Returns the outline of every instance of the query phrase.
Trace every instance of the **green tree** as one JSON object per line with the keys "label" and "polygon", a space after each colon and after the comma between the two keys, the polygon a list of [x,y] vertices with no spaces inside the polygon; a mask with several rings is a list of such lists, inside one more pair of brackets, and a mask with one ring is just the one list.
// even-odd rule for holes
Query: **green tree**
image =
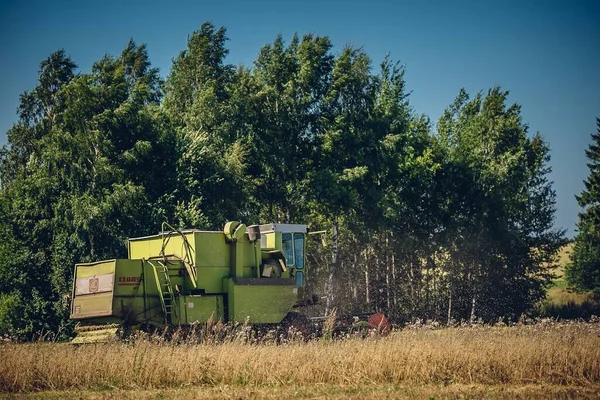
{"label": "green tree", "polygon": [[[163,193],[156,185],[168,191],[169,179],[167,157],[171,140],[162,120],[158,102],[161,94],[158,71],[151,68],[145,47],[130,41],[118,59],[106,56],[94,64],[91,73],[78,75],[65,72],[66,66],[74,70],[75,66],[62,52],[52,54],[42,65],[38,87],[21,98],[20,119],[9,132],[10,148],[5,149],[2,161],[2,190],[0,194],[0,205],[11,239],[1,244],[3,260],[0,283],[6,302],[4,321],[16,321],[10,332],[17,336],[30,337],[40,331],[58,331],[67,324],[68,310],[65,298],[70,293],[73,264],[77,262],[125,256],[124,238],[148,232],[149,225],[156,226],[162,210],[154,208]],[[25,318],[12,318],[13,313]]]}
{"label": "green tree", "polygon": [[588,160],[589,176],[584,182],[585,188],[576,198],[582,210],[579,214],[578,231],[571,256],[571,261],[566,270],[566,278],[571,287],[579,291],[592,291],[596,296],[600,296],[600,118],[596,118],[597,132],[591,135],[592,141],[585,153]]}
{"label": "green tree", "polygon": [[307,205],[307,176],[315,167],[315,146],[322,129],[323,104],[326,91],[330,82],[333,65],[333,56],[330,51],[332,46],[328,38],[309,34],[300,38],[295,34],[287,47],[280,35],[274,42],[263,47],[255,61],[252,75],[257,86],[257,91],[253,96],[256,112],[250,142],[251,148],[250,169],[252,184],[256,187],[255,198],[259,207],[260,219],[276,221],[298,222],[306,219],[309,213]]}
{"label": "green tree", "polygon": [[333,245],[331,255],[331,260],[325,286],[326,300],[325,313],[329,314],[334,298],[334,279],[340,264],[339,256],[340,244],[340,226],[343,222],[343,215],[353,213],[358,206],[360,191],[369,172],[368,159],[373,149],[368,143],[370,134],[369,113],[373,106],[374,100],[373,80],[371,74],[371,60],[364,51],[347,46],[335,61],[329,88],[324,99],[323,132],[319,138],[319,146],[316,156],[317,164],[312,176],[312,180],[316,210],[328,220],[331,227]]}
{"label": "green tree", "polygon": [[53,236],[52,222],[53,210],[52,203],[56,196],[60,185],[58,177],[44,169],[45,144],[56,129],[65,106],[64,89],[73,79],[76,64],[61,50],[53,53],[40,64],[38,85],[31,91],[22,93],[18,110],[19,120],[7,133],[10,146],[3,149],[0,164],[0,213],[6,235],[0,246],[1,265],[0,270],[0,301],[2,305],[2,330],[16,337],[30,336],[37,332],[58,331],[61,320],[54,318],[56,312],[61,310],[61,304],[49,278],[52,274],[52,257],[51,244]]}
{"label": "green tree", "polygon": [[[338,308],[343,312],[385,312],[398,322],[412,318],[459,319],[517,317],[543,296],[551,275],[548,267],[562,242],[563,232],[553,229],[555,195],[548,177],[549,147],[539,135],[530,135],[518,105],[507,105],[508,92],[496,88],[472,98],[463,90],[440,118],[435,134],[428,118],[414,111],[408,101],[403,67],[386,57],[374,73],[369,56],[362,48],[346,47],[334,56],[329,38],[312,34],[293,37],[287,45],[280,36],[262,48],[251,67],[227,65],[226,30],[207,23],[189,37],[186,49],[175,58],[166,82],[162,82],[149,60],[146,48],[130,41],[118,57],[104,56],[86,73],[75,74],[76,65],[60,50],[42,62],[37,87],[21,96],[18,122],[8,131],[9,145],[0,150],[0,268],[0,332],[31,339],[39,331],[68,331],[68,301],[73,263],[124,256],[124,238],[149,233],[165,218],[180,226],[220,229],[226,220],[305,223],[330,231],[330,247],[311,247],[310,287],[328,298],[317,312]],[[595,229],[598,213],[594,197],[598,181],[591,176],[579,200],[585,209],[580,224],[580,260],[590,260],[597,245]],[[598,158],[598,133],[587,157]],[[574,275],[582,263],[567,272]]]}
{"label": "green tree", "polygon": [[165,85],[165,97],[164,108],[176,130],[177,138],[177,153],[173,155],[177,169],[177,187],[172,196],[176,204],[174,219],[179,225],[220,229],[226,220],[237,219],[248,214],[245,205],[247,199],[244,190],[245,159],[247,153],[245,137],[247,135],[243,108],[247,75],[243,71],[237,74],[233,66],[225,63],[228,51],[225,45],[227,39],[225,27],[218,28],[207,22],[188,38],[187,48],[175,58]]}
{"label": "green tree", "polygon": [[488,320],[507,315],[519,316],[545,295],[544,290],[552,277],[548,268],[563,242],[563,232],[554,230],[555,194],[547,177],[548,173],[549,149],[538,134],[528,138],[527,126],[522,122],[519,105],[506,106],[508,93],[495,86],[484,96],[479,94],[473,100],[462,90],[452,106],[448,108],[438,124],[439,137],[448,152],[448,167],[454,176],[450,182],[457,189],[449,200],[452,220],[449,226],[454,234],[449,246],[450,256],[447,275],[449,295],[453,300],[447,315],[470,319],[481,317]]}

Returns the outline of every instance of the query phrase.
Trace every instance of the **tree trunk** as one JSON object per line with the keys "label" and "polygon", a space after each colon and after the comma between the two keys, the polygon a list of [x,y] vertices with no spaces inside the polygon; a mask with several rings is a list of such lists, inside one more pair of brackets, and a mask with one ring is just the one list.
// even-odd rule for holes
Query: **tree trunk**
{"label": "tree trunk", "polygon": [[369,274],[369,251],[370,247],[368,245],[365,251],[365,267],[364,271],[365,275],[365,303],[368,304],[370,303],[370,292],[369,287],[370,283]]}
{"label": "tree trunk", "polygon": [[370,302],[369,279],[369,275],[368,264],[366,264],[365,267],[365,296],[366,304],[369,304]]}
{"label": "tree trunk", "polygon": [[378,234],[374,236],[376,239],[374,247],[375,279],[375,311],[380,313],[380,308],[382,300],[381,273],[380,246],[376,245],[379,243],[379,236]]}
{"label": "tree trunk", "polygon": [[476,296],[473,292],[472,300],[470,317],[470,321],[471,323],[475,322],[476,318]]}
{"label": "tree trunk", "polygon": [[90,261],[92,262],[96,261],[95,258],[95,247],[94,238],[94,234],[93,229],[90,233],[90,257],[91,257]]}
{"label": "tree trunk", "polygon": [[358,246],[355,246],[355,250],[353,256],[353,270],[352,287],[353,309],[353,313],[358,311],[358,270],[359,266],[358,259],[358,251],[357,253]]}
{"label": "tree trunk", "polygon": [[447,320],[447,324],[449,325],[451,321],[452,305],[452,292],[451,285],[449,285],[449,292],[448,305]]}
{"label": "tree trunk", "polygon": [[334,275],[336,271],[338,263],[338,218],[336,215],[333,219],[332,230],[332,259],[330,267],[326,290],[326,300],[325,315],[328,316],[330,312],[332,303],[334,298],[333,287]]}
{"label": "tree trunk", "polygon": [[391,308],[391,294],[390,275],[390,271],[389,248],[389,238],[386,232],[385,239],[385,253],[386,275],[386,303],[387,307],[386,311],[389,316],[389,311]]}
{"label": "tree trunk", "polygon": [[430,289],[429,284],[430,286],[429,263],[427,259],[425,266],[425,275],[424,279],[425,293],[424,305],[422,309],[427,318],[429,318],[430,312]]}
{"label": "tree trunk", "polygon": [[474,323],[476,319],[476,291],[477,293],[476,287],[478,280],[479,282],[478,275],[478,270],[477,265],[475,265],[472,272],[470,277],[471,285],[471,289],[472,297],[471,302],[470,323]]}
{"label": "tree trunk", "polygon": [[[397,308],[397,290],[398,292],[397,285],[396,266],[394,249],[392,249],[391,259],[392,267],[392,272],[393,294],[393,299],[394,309],[396,312]],[[391,233],[391,234],[393,238],[393,233]]]}

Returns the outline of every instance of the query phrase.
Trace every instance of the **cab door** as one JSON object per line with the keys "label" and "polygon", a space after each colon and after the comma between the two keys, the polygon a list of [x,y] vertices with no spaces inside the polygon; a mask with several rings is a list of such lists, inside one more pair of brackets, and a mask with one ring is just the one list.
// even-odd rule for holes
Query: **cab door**
{"label": "cab door", "polygon": [[286,260],[286,264],[290,270],[294,271],[297,286],[304,286],[305,282],[305,271],[304,267],[305,263],[305,235],[302,233],[295,232],[293,233],[282,233],[282,252]]}

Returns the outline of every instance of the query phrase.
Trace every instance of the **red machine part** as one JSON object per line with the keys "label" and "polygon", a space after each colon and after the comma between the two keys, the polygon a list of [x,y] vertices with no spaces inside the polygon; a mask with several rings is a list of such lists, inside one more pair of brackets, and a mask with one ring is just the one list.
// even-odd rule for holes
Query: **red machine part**
{"label": "red machine part", "polygon": [[375,313],[369,317],[368,322],[370,326],[377,329],[380,335],[387,336],[391,331],[391,326],[387,319],[383,313]]}

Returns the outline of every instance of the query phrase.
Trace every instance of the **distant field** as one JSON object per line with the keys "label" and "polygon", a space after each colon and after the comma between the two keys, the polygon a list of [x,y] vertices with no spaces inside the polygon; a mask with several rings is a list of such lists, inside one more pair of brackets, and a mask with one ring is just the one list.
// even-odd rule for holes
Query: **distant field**
{"label": "distant field", "polygon": [[507,327],[471,327],[436,329],[429,327],[396,331],[386,338],[350,339],[326,342],[322,340],[306,343],[293,340],[284,345],[230,343],[209,345],[175,344],[141,340],[130,343],[114,343],[78,346],[46,343],[0,345],[0,392],[25,397],[64,398],[225,398],[455,398],[460,396],[473,398],[598,397],[600,393],[600,323],[559,323],[546,321],[538,324]]}
{"label": "distant field", "polygon": [[562,279],[564,276],[564,269],[566,266],[570,261],[570,255],[573,247],[573,243],[569,243],[562,247],[562,248],[558,256],[558,263],[560,267],[561,268],[558,268],[556,272],[558,279]]}
{"label": "distant field", "polygon": [[559,268],[554,271],[557,277],[554,282],[554,284],[548,291],[548,298],[553,304],[561,305],[573,302],[576,304],[580,304],[584,301],[589,299],[590,296],[586,294],[580,294],[567,291],[567,284],[564,278],[565,274],[565,268],[570,261],[569,257],[572,251],[573,243],[569,243],[562,248],[559,254],[558,261]]}
{"label": "distant field", "polygon": [[565,278],[565,268],[570,261],[569,258],[573,247],[573,243],[569,243],[562,248],[558,260],[559,267],[554,272],[557,277],[554,282],[552,287],[548,289],[546,301],[540,308],[542,314],[549,316],[563,318],[588,318],[592,315],[600,316],[600,303],[594,299],[592,295],[587,293],[576,293],[568,290]]}

